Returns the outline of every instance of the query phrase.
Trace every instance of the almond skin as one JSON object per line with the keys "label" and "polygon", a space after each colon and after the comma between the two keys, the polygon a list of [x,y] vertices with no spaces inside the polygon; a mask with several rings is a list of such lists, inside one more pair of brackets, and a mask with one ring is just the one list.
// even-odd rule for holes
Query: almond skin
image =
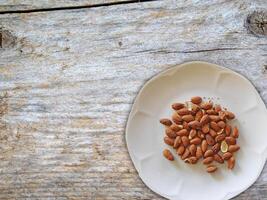
{"label": "almond skin", "polygon": [[172,118],[173,122],[177,124],[181,124],[182,122],[182,117],[176,113],[175,112],[172,116]]}
{"label": "almond skin", "polygon": [[182,118],[184,121],[189,122],[194,121],[194,117],[191,115],[186,115],[182,116]]}
{"label": "almond skin", "polygon": [[170,138],[166,136],[165,138],[164,136],[164,142],[168,145],[173,146],[174,144],[174,139]]}
{"label": "almond skin", "polygon": [[215,110],[211,109],[209,110],[207,110],[206,113],[210,115],[216,115],[217,113]]}
{"label": "almond skin", "polygon": [[219,127],[223,129],[224,127],[225,129],[226,123],[223,121],[219,121],[217,124]]}
{"label": "almond skin", "polygon": [[228,152],[227,152],[225,153],[224,153],[222,157],[223,157],[224,160],[228,160],[232,157],[232,153]]}
{"label": "almond skin", "polygon": [[194,156],[196,155],[196,151],[197,149],[196,145],[192,144],[189,146],[189,149],[190,153],[193,157]]}
{"label": "almond skin", "polygon": [[215,153],[218,153],[220,150],[220,145],[221,144],[217,143],[216,144],[212,146],[211,150]]}
{"label": "almond skin", "polygon": [[214,139],[213,139],[208,133],[205,137],[208,144],[208,145],[213,146],[215,143]]}
{"label": "almond skin", "polygon": [[191,129],[189,135],[189,139],[193,139],[197,134],[197,131],[193,129]]}
{"label": "almond skin", "polygon": [[171,126],[172,125],[172,121],[166,118],[163,119],[162,120],[161,118],[160,123],[166,126]]}
{"label": "almond skin", "polygon": [[184,160],[189,157],[190,153],[188,149],[185,149],[185,151],[182,156],[182,160]]}
{"label": "almond skin", "polygon": [[195,157],[193,156],[188,158],[184,161],[187,163],[192,164],[196,164],[198,159]]}
{"label": "almond skin", "polygon": [[232,156],[228,161],[228,169],[232,170],[234,168],[235,164],[235,158]]}
{"label": "almond skin", "polygon": [[170,138],[174,138],[175,139],[177,135],[176,134],[172,129],[168,128],[165,130],[166,135]]}
{"label": "almond skin", "polygon": [[225,111],[225,112],[227,119],[234,119],[235,117],[235,116],[232,112],[228,111]]}
{"label": "almond skin", "polygon": [[223,164],[224,162],[223,158],[218,154],[215,154],[213,157],[216,162]]}
{"label": "almond skin", "polygon": [[169,160],[172,161],[174,160],[174,157],[171,152],[167,149],[166,148],[163,152],[164,157]]}
{"label": "almond skin", "polygon": [[210,149],[208,150],[204,153],[204,157],[206,158],[207,157],[213,156],[214,154],[214,152]]}
{"label": "almond skin", "polygon": [[190,141],[191,144],[198,145],[201,143],[201,139],[197,137],[193,139]]}
{"label": "almond skin", "polygon": [[196,152],[196,156],[199,160],[201,158],[203,154],[202,150],[200,146],[198,146]]}
{"label": "almond skin", "polygon": [[183,108],[177,111],[178,115],[182,116],[191,114],[191,110],[190,112],[187,108]]}
{"label": "almond skin", "polygon": [[228,149],[229,152],[233,153],[239,150],[241,148],[237,145],[230,145]]}
{"label": "almond skin", "polygon": [[191,102],[195,104],[200,104],[202,102],[202,98],[198,96],[195,96],[191,98]]}
{"label": "almond skin", "polygon": [[182,129],[183,129],[183,126],[182,125],[172,124],[170,127],[170,129],[176,132],[177,132]]}
{"label": "almond skin", "polygon": [[186,147],[188,147],[190,143],[190,142],[187,136],[182,136],[181,141],[182,139],[182,144]]}
{"label": "almond skin", "polygon": [[231,135],[232,127],[230,125],[226,124],[225,130],[226,136],[230,136]]}
{"label": "almond skin", "polygon": [[209,125],[208,123],[204,125],[201,130],[202,130],[203,133],[209,133],[210,130]]}
{"label": "almond skin", "polygon": [[213,130],[217,132],[221,130],[221,129],[217,124],[216,122],[212,121],[210,122],[210,126]]}
{"label": "almond skin", "polygon": [[195,117],[195,121],[196,120],[200,122],[201,118],[203,117],[203,113],[202,110],[200,110],[196,113]]}
{"label": "almond skin", "polygon": [[215,141],[217,142],[221,142],[225,139],[225,135],[223,134],[216,136]]}
{"label": "almond skin", "polygon": [[237,127],[234,127],[232,134],[233,137],[238,138],[239,136],[239,131]]}
{"label": "almond skin", "polygon": [[207,115],[203,115],[203,116],[200,121],[201,126],[203,126],[209,122],[210,120],[209,116]]}
{"label": "almond skin", "polygon": [[211,121],[218,122],[220,119],[220,117],[216,115],[211,115],[209,116]]}
{"label": "almond skin", "polygon": [[213,106],[214,105],[210,102],[206,102],[202,104],[201,107],[202,109],[207,110],[211,109]]}
{"label": "almond skin", "polygon": [[175,110],[179,110],[183,108],[184,108],[184,104],[182,103],[174,103],[173,105],[172,103],[172,108]]}
{"label": "almond skin", "polygon": [[226,141],[228,145],[235,145],[236,143],[236,139],[233,137],[226,137],[225,140]]}
{"label": "almond skin", "polygon": [[183,129],[179,131],[176,133],[178,136],[187,136],[188,134],[188,133],[187,129]]}
{"label": "almond skin", "polygon": [[208,164],[212,163],[213,161],[213,157],[208,157],[203,160],[203,164],[207,165]]}
{"label": "almond skin", "polygon": [[174,142],[174,143],[173,147],[176,148],[178,148],[181,143],[182,143],[181,138],[180,136],[177,136]]}
{"label": "almond skin", "polygon": [[213,129],[211,129],[210,128],[209,133],[214,139],[217,135],[217,134]]}
{"label": "almond skin", "polygon": [[208,145],[206,140],[203,140],[201,146],[202,152],[206,152]]}
{"label": "almond skin", "polygon": [[195,120],[196,121],[192,121],[188,123],[188,126],[193,129],[199,129],[201,125],[200,126],[200,122]]}
{"label": "almond skin", "polygon": [[185,150],[185,147],[181,145],[181,147],[180,145],[178,149],[177,150],[177,154],[181,156],[181,154],[182,156]]}
{"label": "almond skin", "polygon": [[208,166],[206,170],[208,173],[214,173],[217,169],[217,167],[212,165],[210,166]]}

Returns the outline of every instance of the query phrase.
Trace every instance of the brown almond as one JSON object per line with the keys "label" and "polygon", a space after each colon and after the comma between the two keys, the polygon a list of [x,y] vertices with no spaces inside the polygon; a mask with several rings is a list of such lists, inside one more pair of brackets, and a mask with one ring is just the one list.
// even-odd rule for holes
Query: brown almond
{"label": "brown almond", "polygon": [[197,137],[202,138],[201,136],[204,135],[202,131],[200,130],[198,130],[197,133]]}
{"label": "brown almond", "polygon": [[212,121],[210,123],[210,127],[215,131],[217,132],[221,130],[219,126],[218,126],[216,122]]}
{"label": "brown almond", "polygon": [[203,109],[208,110],[212,108],[213,106],[212,102],[206,102],[202,104],[201,107]]}
{"label": "brown almond", "polygon": [[175,112],[172,116],[172,121],[177,124],[181,124],[182,122],[182,117],[176,113]]}
{"label": "brown almond", "polygon": [[200,126],[200,122],[195,120],[196,121],[192,121],[188,123],[188,126],[193,129],[196,129],[200,128],[201,124]]}
{"label": "brown almond", "polygon": [[208,173],[214,173],[217,169],[217,167],[213,165],[209,166],[208,166],[206,170]]}
{"label": "brown almond", "polygon": [[195,117],[195,121],[196,120],[200,122],[201,118],[203,117],[203,113],[202,110],[200,110],[196,113]]}
{"label": "brown almond", "polygon": [[189,134],[189,138],[190,140],[194,138],[197,134],[197,131],[193,129],[191,129]]}
{"label": "brown almond", "polygon": [[184,160],[189,157],[190,153],[188,149],[185,149],[185,151],[182,156],[182,160]]}
{"label": "brown almond", "polygon": [[190,157],[186,159],[185,160],[186,163],[192,164],[196,164],[198,159],[196,157],[192,156],[193,157]]}
{"label": "brown almond", "polygon": [[233,153],[239,150],[241,148],[237,145],[230,145],[228,149],[229,152]]}
{"label": "brown almond", "polygon": [[225,135],[223,134],[219,134],[221,135],[216,136],[215,141],[217,142],[221,142],[225,139]]}
{"label": "brown almond", "polygon": [[222,120],[226,120],[226,115],[224,111],[219,111],[219,118]]}
{"label": "brown almond", "polygon": [[226,124],[225,130],[226,136],[230,136],[232,129],[230,125],[228,124]]}
{"label": "brown almond", "polygon": [[204,157],[206,158],[207,157],[213,156],[214,154],[214,152],[210,149],[208,150],[204,153]]}
{"label": "brown almond", "polygon": [[239,136],[239,131],[237,127],[234,127],[232,134],[232,135],[234,138],[238,138]]}
{"label": "brown almond", "polygon": [[176,136],[176,131],[175,133],[172,129],[168,128],[165,130],[166,135],[170,138],[176,138],[177,134]]}
{"label": "brown almond", "polygon": [[206,110],[206,113],[210,115],[216,115],[217,113],[215,110],[211,109],[210,110]]}
{"label": "brown almond", "polygon": [[223,162],[224,164],[224,161],[220,155],[219,154],[215,154],[213,157],[213,159],[217,162],[222,164]]}
{"label": "brown almond", "polygon": [[173,147],[176,148],[178,148],[181,143],[182,143],[181,138],[180,136],[177,136],[174,142],[174,143]]}
{"label": "brown almond", "polygon": [[190,128],[188,123],[185,121],[183,121],[183,128],[188,130],[188,132]]}
{"label": "brown almond", "polygon": [[206,152],[206,151],[208,147],[207,141],[205,140],[203,140],[201,146],[202,152]]}
{"label": "brown almond", "polygon": [[236,143],[236,139],[233,137],[226,137],[225,140],[226,141],[228,145],[235,145]]}
{"label": "brown almond", "polygon": [[188,134],[188,133],[187,129],[183,129],[175,133],[179,136],[187,136]]}
{"label": "brown almond", "polygon": [[220,150],[220,145],[221,144],[217,143],[216,144],[212,146],[211,150],[215,153],[218,153]]}
{"label": "brown almond", "polygon": [[186,147],[188,147],[190,143],[190,142],[187,136],[182,136],[181,141],[182,139],[182,144]]}
{"label": "brown almond", "polygon": [[182,116],[191,114],[191,110],[190,112],[187,108],[183,108],[177,111],[178,115]]}
{"label": "brown almond", "polygon": [[214,110],[218,113],[222,110],[220,105],[215,105],[214,108]]}
{"label": "brown almond", "polygon": [[217,134],[213,129],[211,129],[210,128],[209,133],[214,139],[217,135]]}
{"label": "brown almond", "polygon": [[215,141],[208,133],[205,137],[208,144],[208,145],[213,146],[215,143]]}
{"label": "brown almond", "polygon": [[163,119],[162,120],[161,118],[160,123],[166,126],[171,126],[172,125],[172,121],[166,118]]}
{"label": "brown almond", "polygon": [[174,144],[174,139],[170,138],[166,136],[165,138],[164,136],[164,142],[168,145],[173,146]]}
{"label": "brown almond", "polygon": [[191,107],[192,112],[195,116],[196,114],[200,109],[200,107],[198,105],[194,104],[192,104]]}
{"label": "brown almond", "polygon": [[174,103],[173,105],[172,103],[172,108],[175,110],[179,110],[183,108],[184,108],[184,104],[182,103]]}
{"label": "brown almond", "polygon": [[197,149],[196,145],[192,144],[189,146],[189,149],[190,153],[193,157],[194,156],[196,155],[196,151]]}
{"label": "brown almond", "polygon": [[191,144],[197,145],[201,143],[201,139],[197,137],[191,140],[190,141]]}
{"label": "brown almond", "polygon": [[170,151],[171,150],[165,149],[163,152],[164,157],[169,160],[172,161],[174,160],[174,156],[173,155]]}
{"label": "brown almond", "polygon": [[218,122],[220,119],[220,117],[216,115],[211,115],[209,116],[211,121]]}
{"label": "brown almond", "polygon": [[182,129],[183,129],[183,126],[182,125],[172,124],[170,127],[170,129],[176,132],[177,132]]}
{"label": "brown almond", "polygon": [[224,153],[222,157],[223,157],[224,160],[228,160],[232,157],[232,153],[228,152],[227,152],[225,153]]}
{"label": "brown almond", "polygon": [[213,162],[213,157],[207,157],[203,160],[203,164],[207,165]]}
{"label": "brown almond", "polygon": [[182,116],[182,118],[185,122],[189,122],[194,121],[194,117],[191,115],[186,115]]}
{"label": "brown almond", "polygon": [[235,158],[232,156],[228,161],[228,169],[232,169],[231,170],[234,168],[235,164]]}
{"label": "brown almond", "polygon": [[181,154],[182,156],[185,150],[185,147],[182,145],[180,146],[179,146],[177,150],[177,154],[181,156]]}
{"label": "brown almond", "polygon": [[209,116],[207,115],[203,115],[203,116],[200,121],[201,126],[203,126],[209,122],[210,120]]}
{"label": "brown almond", "polygon": [[216,124],[222,129],[225,128],[226,124],[224,121],[220,121]]}
{"label": "brown almond", "polygon": [[198,96],[195,96],[191,98],[191,102],[195,104],[200,104],[202,102],[202,98]]}
{"label": "brown almond", "polygon": [[200,146],[198,146],[196,152],[196,156],[199,160],[201,158],[203,154],[202,150]]}
{"label": "brown almond", "polygon": [[235,117],[234,113],[233,113],[229,111],[225,111],[226,117],[228,119],[234,119]]}
{"label": "brown almond", "polygon": [[201,130],[202,130],[202,132],[206,134],[207,132],[208,134],[210,130],[209,125],[208,123],[204,125]]}

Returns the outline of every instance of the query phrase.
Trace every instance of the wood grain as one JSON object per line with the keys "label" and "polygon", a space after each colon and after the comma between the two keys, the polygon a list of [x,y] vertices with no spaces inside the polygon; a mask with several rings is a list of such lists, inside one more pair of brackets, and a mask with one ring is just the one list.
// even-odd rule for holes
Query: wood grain
{"label": "wood grain", "polygon": [[[95,200],[136,199],[163,199],[146,187],[139,178],[130,160],[125,143],[124,134],[125,126],[132,103],[141,86],[154,75],[177,64],[187,61],[196,60],[206,61],[225,66],[242,74],[252,81],[265,102],[267,104],[267,75],[264,69],[267,64],[267,37],[255,37],[247,31],[243,23],[247,15],[257,9],[266,9],[266,0],[244,1],[235,0],[231,1],[220,0],[214,1],[181,1],[165,0],[165,1],[85,9],[35,13],[12,14],[0,16],[0,25],[4,30],[9,31],[15,41],[15,45],[0,47],[0,123],[1,127],[0,132],[0,199],[91,199]],[[242,200],[267,200],[267,169],[266,165],[260,177],[254,185],[235,199]]]}

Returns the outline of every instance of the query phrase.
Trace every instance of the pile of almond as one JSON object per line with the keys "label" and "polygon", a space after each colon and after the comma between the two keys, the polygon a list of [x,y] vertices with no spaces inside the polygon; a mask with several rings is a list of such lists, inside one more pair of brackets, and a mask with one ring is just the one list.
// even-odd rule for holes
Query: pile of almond
{"label": "pile of almond", "polygon": [[[164,142],[168,145],[173,147],[184,162],[191,164],[195,164],[201,160],[203,164],[207,166],[205,170],[209,173],[215,172],[217,169],[216,163],[222,164],[226,161],[229,169],[233,169],[235,165],[235,160],[234,153],[238,151],[241,148],[236,144],[239,132],[237,127],[232,128],[228,121],[235,118],[234,114],[226,109],[224,109],[219,105],[215,105],[210,101],[204,102],[200,96],[191,97],[191,101],[183,103],[176,103],[172,104],[172,109],[175,111],[172,116],[172,120],[165,118],[160,120],[160,123],[166,126],[165,133]],[[169,149],[165,149],[162,154],[169,160],[174,161],[174,156]]]}

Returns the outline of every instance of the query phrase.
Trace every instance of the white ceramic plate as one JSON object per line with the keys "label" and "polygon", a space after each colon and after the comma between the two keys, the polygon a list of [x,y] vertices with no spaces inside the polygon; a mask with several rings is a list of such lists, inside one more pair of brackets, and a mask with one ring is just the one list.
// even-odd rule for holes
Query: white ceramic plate
{"label": "white ceramic plate", "polygon": [[[262,170],[267,157],[267,113],[266,108],[262,100],[252,84],[246,78],[226,68],[217,65],[204,62],[190,62],[179,65],[161,73],[146,83],[139,93],[134,103],[128,119],[126,130],[126,140],[130,156],[141,178],[145,184],[155,192],[169,199],[176,200],[223,200],[232,198],[245,190],[254,183]],[[233,171],[228,170],[226,164],[219,166],[219,170],[212,175],[205,172],[205,168],[200,162],[196,165],[189,165],[180,160],[176,155],[174,150],[169,147],[163,142],[164,132],[164,128],[159,122],[160,118],[170,117],[173,111],[169,106],[174,102],[181,102],[188,101],[191,96],[196,96],[209,97],[213,99],[214,103],[218,103],[227,108],[235,113],[237,119],[233,121],[233,124],[238,126],[240,131],[240,136],[238,140],[241,149],[236,155],[236,165]],[[163,148],[169,148],[175,156],[175,161],[171,162],[165,159],[162,154]]]}

